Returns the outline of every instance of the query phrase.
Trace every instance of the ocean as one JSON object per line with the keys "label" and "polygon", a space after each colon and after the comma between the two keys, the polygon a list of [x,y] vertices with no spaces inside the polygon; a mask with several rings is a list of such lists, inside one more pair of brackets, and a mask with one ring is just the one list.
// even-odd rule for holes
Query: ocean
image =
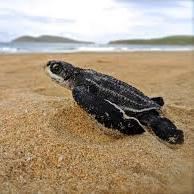
{"label": "ocean", "polygon": [[55,43],[0,43],[0,53],[52,53],[63,53],[84,52],[124,52],[145,51],[185,51],[194,50],[194,46],[190,45],[183,45],[185,46],[179,45],[118,45],[98,44],[83,44]]}

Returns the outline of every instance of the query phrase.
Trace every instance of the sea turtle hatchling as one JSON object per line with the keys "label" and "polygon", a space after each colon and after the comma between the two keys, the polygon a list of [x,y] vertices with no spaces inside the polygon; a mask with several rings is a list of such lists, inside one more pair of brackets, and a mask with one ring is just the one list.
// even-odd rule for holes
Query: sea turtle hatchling
{"label": "sea turtle hatchling", "polygon": [[66,62],[51,60],[44,66],[51,79],[55,81],[62,86],[71,90],[74,99],[82,108],[96,119],[99,123],[104,124],[105,127],[116,129],[125,134],[141,134],[146,130],[160,139],[171,144],[182,144],[184,141],[183,131],[178,129],[169,119],[160,115],[161,107],[165,104],[162,97],[149,98],[142,92],[130,85],[113,77],[95,71],[90,69],[84,69],[76,67]]}

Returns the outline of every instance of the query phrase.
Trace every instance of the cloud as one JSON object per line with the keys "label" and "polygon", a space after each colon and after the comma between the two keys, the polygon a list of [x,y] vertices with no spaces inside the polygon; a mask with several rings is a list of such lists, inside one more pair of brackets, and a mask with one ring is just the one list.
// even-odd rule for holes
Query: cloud
{"label": "cloud", "polygon": [[[141,6],[145,8],[150,7],[148,8],[152,7],[159,8],[166,7],[164,8],[169,7],[182,7],[189,4],[193,4],[192,3],[193,0],[170,0],[172,1],[166,0],[138,0],[134,1],[130,0],[115,0],[116,2],[126,4],[131,4],[138,5],[139,7]],[[189,6],[191,9],[190,5]]]}
{"label": "cloud", "polygon": [[75,21],[71,19],[57,18],[45,16],[43,16],[29,15],[23,12],[21,12],[11,9],[2,9],[4,10],[0,10],[0,20],[9,20],[14,18],[14,20],[21,21],[21,20],[25,20],[34,22],[45,23],[72,23]]}
{"label": "cloud", "polygon": [[75,38],[85,40],[104,42],[114,39],[127,38],[138,38],[163,36],[175,34],[192,34],[192,27],[191,23],[192,13],[192,0],[175,0],[171,1],[163,0],[143,0],[139,1],[123,0],[100,0],[96,1],[86,0],[81,1],[73,0],[40,0],[7,0],[0,2],[0,23],[1,29],[0,36],[0,40],[9,40],[17,36],[25,34],[34,35],[46,34],[67,36],[71,38]]}

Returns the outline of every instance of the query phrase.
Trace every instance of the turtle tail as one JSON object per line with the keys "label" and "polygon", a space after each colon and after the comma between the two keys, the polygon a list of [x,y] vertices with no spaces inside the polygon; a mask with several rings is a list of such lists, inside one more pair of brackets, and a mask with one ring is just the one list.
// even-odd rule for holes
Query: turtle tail
{"label": "turtle tail", "polygon": [[184,141],[184,135],[182,130],[178,129],[177,128],[169,119],[165,117],[161,117],[157,112],[154,112],[150,114],[149,113],[140,118],[140,122],[145,125],[149,127],[151,130],[150,132],[154,133],[157,136],[161,139],[171,144],[182,144]]}

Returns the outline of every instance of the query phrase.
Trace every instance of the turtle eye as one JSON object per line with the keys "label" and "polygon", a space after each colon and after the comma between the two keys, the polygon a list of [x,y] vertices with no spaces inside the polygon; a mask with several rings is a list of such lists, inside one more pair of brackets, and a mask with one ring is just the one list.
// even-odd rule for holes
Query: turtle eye
{"label": "turtle eye", "polygon": [[60,74],[62,70],[62,65],[60,64],[53,64],[50,69],[51,69],[52,73],[56,74]]}

